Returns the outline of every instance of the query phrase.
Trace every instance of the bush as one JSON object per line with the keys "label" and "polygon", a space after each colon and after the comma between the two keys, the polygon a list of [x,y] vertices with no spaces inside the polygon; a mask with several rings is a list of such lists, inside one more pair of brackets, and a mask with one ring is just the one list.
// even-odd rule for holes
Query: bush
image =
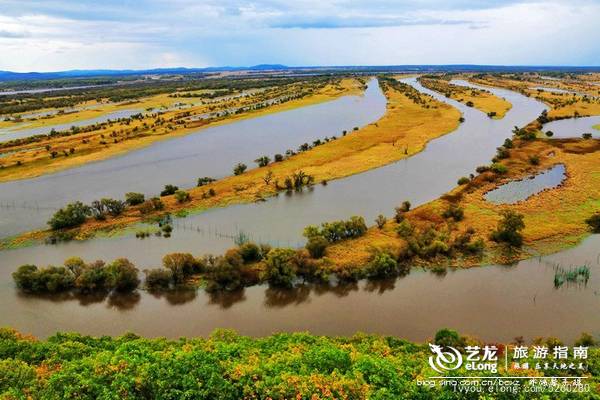
{"label": "bush", "polygon": [[239,248],[239,253],[242,258],[244,263],[260,261],[263,256],[262,252],[259,246],[253,243],[250,242],[242,244]]}
{"label": "bush", "polygon": [[470,107],[474,107],[474,103],[471,101],[467,101],[466,104],[466,106]]}
{"label": "bush", "polygon": [[459,179],[457,182],[458,185],[464,185],[470,182],[470,179],[468,177],[464,177],[464,176],[460,178]]}
{"label": "bush", "polygon": [[275,162],[279,162],[283,161],[284,157],[282,154],[275,154],[274,156],[274,160]]}
{"label": "bush", "polygon": [[548,137],[553,137],[554,133],[552,131],[548,131],[544,134]]}
{"label": "bush", "polygon": [[75,281],[75,287],[82,292],[87,293],[107,291],[111,288],[111,278],[105,266],[104,262],[100,261],[95,262],[87,265],[82,271]]}
{"label": "bush", "polygon": [[208,267],[207,280],[207,285],[206,290],[210,292],[215,291],[231,291],[236,290],[244,286],[239,266],[231,265],[224,257],[220,257],[212,261],[214,262]]}
{"label": "bush", "polygon": [[127,259],[123,258],[119,258],[106,267],[107,272],[109,276],[110,287],[120,292],[129,292],[137,289],[140,283],[138,276],[138,269]]}
{"label": "bush", "polygon": [[536,165],[536,166],[540,164],[540,160],[539,156],[535,155],[533,155],[529,157],[529,163],[532,165]]}
{"label": "bush", "polygon": [[146,276],[146,284],[147,288],[151,290],[164,289],[168,289],[172,283],[173,279],[173,275],[172,271],[167,269],[158,268],[155,269],[144,271]]}
{"label": "bush", "polygon": [[312,236],[308,241],[305,247],[307,251],[308,251],[312,258],[317,258],[315,259],[322,258],[325,254],[327,246],[328,248],[329,243],[324,237],[320,236]]}
{"label": "bush", "polygon": [[592,335],[588,334],[590,333],[583,332],[577,340],[575,341],[574,346],[582,346],[589,347],[596,346],[597,342]]}
{"label": "bush", "polygon": [[187,277],[192,274],[201,272],[203,268],[201,262],[188,253],[172,253],[164,256],[162,261],[164,267],[172,272],[173,279],[175,283],[182,283],[185,279]]}
{"label": "bush", "polygon": [[583,139],[591,139],[593,137],[592,133],[583,133],[582,136]]}
{"label": "bush", "polygon": [[495,173],[498,174],[504,174],[508,172],[508,168],[504,165],[499,163],[494,163],[490,166],[490,170]]}
{"label": "bush", "polygon": [[62,229],[75,227],[80,225],[85,222],[86,218],[91,215],[91,208],[88,206],[80,202],[76,202],[67,205],[65,208],[58,210],[48,222],[48,223],[53,230],[57,230]]}
{"label": "bush", "polygon": [[281,287],[287,287],[289,288],[293,286],[293,282],[296,278],[296,267],[292,261],[295,255],[295,251],[291,249],[281,248],[276,248],[269,252],[265,261],[266,268],[264,277],[268,281],[270,285]]}
{"label": "bush", "polygon": [[434,341],[436,345],[445,347],[449,346],[453,347],[457,349],[461,349],[465,344],[465,340],[455,331],[447,328],[443,328],[436,333]]}
{"label": "bush", "polygon": [[332,243],[346,239],[359,237],[365,234],[368,230],[363,217],[354,216],[344,222],[344,220],[322,223],[320,229],[315,226],[307,226],[304,231],[304,236],[310,239],[311,237],[320,236],[324,237],[329,243]]}
{"label": "bush", "polygon": [[600,213],[596,213],[589,218],[585,221],[590,227],[594,233],[600,233]]}
{"label": "bush", "polygon": [[197,185],[199,187],[206,185],[215,181],[216,181],[216,179],[209,177],[201,177],[203,178],[198,178]]}
{"label": "bush", "polygon": [[170,184],[166,185],[165,185],[164,189],[161,191],[160,196],[162,197],[172,195],[179,189],[178,187]]}
{"label": "bush", "polygon": [[260,157],[255,160],[254,160],[258,165],[260,167],[264,167],[268,166],[271,160],[270,159],[268,156],[263,156],[261,157]]}
{"label": "bush", "polygon": [[133,206],[138,205],[144,203],[145,199],[145,195],[141,193],[129,192],[125,194],[125,200],[128,205]]}
{"label": "bush", "polygon": [[234,167],[233,172],[235,176],[240,175],[244,173],[246,171],[247,167],[246,165],[242,163],[239,163]]}
{"label": "bush", "polygon": [[447,219],[451,218],[458,222],[459,221],[461,221],[464,217],[464,210],[460,207],[456,205],[452,204],[450,204],[447,209],[443,212],[442,216]]}
{"label": "bush", "polygon": [[174,194],[175,197],[178,203],[182,203],[187,202],[191,200],[191,195],[187,192],[183,190],[177,190]]}
{"label": "bush", "polygon": [[392,256],[387,253],[383,252],[377,252],[374,256],[369,264],[367,271],[368,277],[373,278],[384,278],[396,274],[398,266],[396,260]]}
{"label": "bush", "polygon": [[414,228],[411,223],[407,220],[403,220],[398,226],[396,230],[399,236],[405,239],[413,235],[414,233]]}
{"label": "bush", "polygon": [[375,219],[375,222],[377,226],[380,230],[383,229],[387,221],[386,217],[381,214]]}
{"label": "bush", "polygon": [[518,247],[522,246],[523,238],[520,232],[524,229],[525,225],[523,220],[524,216],[511,210],[504,210],[502,213],[503,219],[499,221],[497,230],[491,233],[491,239],[497,242],[502,242],[514,247]]}
{"label": "bush", "polygon": [[100,200],[100,201],[103,206],[109,214],[113,216],[117,216],[119,215],[125,210],[126,204],[125,202],[119,200],[107,198],[104,198]]}

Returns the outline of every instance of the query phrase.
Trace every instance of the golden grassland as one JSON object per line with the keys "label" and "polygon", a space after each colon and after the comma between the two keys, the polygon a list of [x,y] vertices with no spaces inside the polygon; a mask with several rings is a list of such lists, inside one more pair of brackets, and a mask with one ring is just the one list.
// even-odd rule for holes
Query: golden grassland
{"label": "golden grassland", "polygon": [[[548,118],[551,120],[569,118],[577,116],[587,116],[600,115],[600,97],[593,97],[570,93],[554,93],[530,88],[540,82],[520,79],[518,80],[508,77],[492,75],[485,75],[487,76],[469,79],[474,83],[486,86],[500,87],[519,92],[527,96],[535,98],[543,102],[549,106]],[[575,90],[572,86],[565,85],[562,89]]]}
{"label": "golden grassland", "polygon": [[[179,123],[178,118],[185,117],[187,113],[191,115],[228,109],[235,106],[240,107],[251,105],[256,100],[240,98],[213,104],[207,104],[183,110],[175,110],[164,113],[158,117],[147,117],[140,121],[136,120],[126,124],[118,124],[100,129],[68,136],[54,137],[35,142],[2,149],[2,151],[12,153],[1,159],[0,182],[30,178],[105,159],[147,146],[158,141],[197,132],[201,128],[288,110],[331,100],[344,95],[356,95],[362,93],[363,83],[356,79],[344,79],[335,84],[328,84],[311,95],[286,102],[217,119],[209,123],[202,121],[191,123]],[[141,102],[135,106],[152,107],[166,104],[167,95],[159,95]],[[280,96],[286,93],[291,94],[298,90],[297,85],[291,87],[273,91],[272,95]],[[50,157],[50,151],[56,151],[59,155],[55,158]],[[164,121],[158,126],[160,120]]]}
{"label": "golden grassland", "polygon": [[425,87],[443,94],[448,97],[465,104],[470,103],[475,108],[491,116],[496,119],[500,119],[504,117],[506,113],[513,105],[503,98],[499,97],[488,91],[452,84],[443,78],[432,79],[423,77],[419,80]]}
{"label": "golden grassland", "polygon": [[[508,261],[505,247],[492,241],[488,235],[496,228],[503,210],[513,210],[524,215],[525,228],[523,232],[525,249],[510,254],[510,261],[527,258],[535,255],[551,253],[578,243],[590,232],[585,220],[600,210],[600,140],[564,139],[546,140],[538,139],[533,141],[515,140],[515,148],[510,150],[511,156],[502,163],[508,167],[508,172],[503,176],[488,171],[477,176],[467,184],[459,186],[440,198],[408,212],[405,217],[418,229],[434,228],[437,232],[449,232],[451,236],[465,232],[468,227],[473,228],[476,236],[484,240],[487,250],[482,258],[438,259],[428,263],[463,267]],[[397,253],[406,247],[406,242],[396,234],[397,223],[390,219],[382,230],[372,226],[365,236],[328,247],[327,257],[337,270],[366,265],[376,249]],[[498,205],[485,200],[484,194],[506,182],[522,179],[545,170],[557,164],[565,164],[567,177],[559,187],[543,191],[513,205]],[[441,216],[451,203],[464,209],[464,219],[459,222],[450,222]],[[539,156],[539,165],[531,165],[530,156]]]}
{"label": "golden grassland", "polygon": [[[459,123],[460,111],[429,96],[421,95],[422,103],[418,103],[396,88],[383,86],[387,99],[387,111],[380,120],[339,138],[264,167],[250,170],[241,175],[229,177],[201,187],[190,189],[191,201],[182,204],[177,202],[173,196],[162,197],[166,211],[173,213],[184,210],[193,210],[198,211],[235,204],[260,200],[276,194],[275,180],[282,184],[285,178],[296,172],[301,171],[314,177],[315,183],[323,182],[356,174],[394,162],[422,151],[429,141],[455,130]],[[130,224],[142,221],[150,216],[141,214],[138,208],[132,207],[119,217],[98,221],[91,219],[78,230],[78,239],[86,239],[98,231],[122,228]],[[14,239],[13,244],[34,239],[40,239],[48,235],[49,231],[36,231]],[[263,179],[269,171],[273,177],[269,185]],[[217,195],[208,198],[204,195],[212,188]]]}

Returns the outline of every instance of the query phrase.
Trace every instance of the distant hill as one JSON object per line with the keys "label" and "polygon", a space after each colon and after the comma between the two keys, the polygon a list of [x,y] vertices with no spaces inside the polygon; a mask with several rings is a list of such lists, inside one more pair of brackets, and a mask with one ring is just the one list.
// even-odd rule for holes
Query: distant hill
{"label": "distant hill", "polygon": [[140,70],[125,69],[123,70],[97,69],[91,70],[74,70],[51,72],[24,72],[0,71],[0,81],[46,79],[74,78],[79,77],[108,76],[148,75],[149,74],[178,74],[199,73],[229,71],[242,71],[246,70],[253,71],[282,70],[290,69],[289,67],[279,64],[261,64],[256,66],[244,67],[233,67],[229,66],[219,67],[193,68],[178,67],[174,68],[160,68]]}
{"label": "distant hill", "polygon": [[68,78],[84,78],[106,76],[114,77],[119,76],[145,75],[154,74],[178,74],[207,73],[231,71],[282,71],[305,70],[330,71],[372,71],[376,72],[391,71],[436,72],[517,72],[600,72],[600,67],[596,66],[505,66],[483,65],[403,65],[381,66],[316,66],[290,67],[279,64],[262,64],[248,67],[234,67],[230,66],[198,68],[187,68],[183,67],[136,70],[129,69],[117,70],[105,69],[83,70],[74,70],[51,72],[22,72],[0,71],[0,81],[31,80],[38,80]]}

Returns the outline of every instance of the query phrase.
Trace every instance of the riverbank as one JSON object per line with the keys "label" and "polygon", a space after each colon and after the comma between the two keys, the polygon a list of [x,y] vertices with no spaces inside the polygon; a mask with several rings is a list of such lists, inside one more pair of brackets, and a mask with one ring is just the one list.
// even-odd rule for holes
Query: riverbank
{"label": "riverbank", "polygon": [[[499,162],[504,166],[499,173],[489,168],[471,179],[467,178],[453,190],[438,199],[406,213],[405,216],[415,230],[423,232],[433,228],[448,246],[457,237],[472,229],[472,237],[483,240],[485,251],[479,256],[464,256],[448,258],[443,252],[429,259],[412,259],[413,263],[430,267],[445,266],[465,267],[497,263],[502,264],[544,254],[553,253],[580,243],[591,232],[586,220],[600,211],[600,165],[597,161],[600,154],[600,141],[579,139],[531,140],[515,139],[512,148],[508,149],[508,156]],[[399,223],[389,219],[382,229],[371,227],[365,236],[328,247],[327,254],[340,270],[367,264],[372,260],[375,250],[380,249],[395,254],[403,254],[409,243],[398,236]],[[485,200],[485,194],[508,182],[524,179],[560,164],[565,165],[566,178],[558,187],[542,191],[514,204],[496,204]],[[522,232],[525,248],[508,250],[504,244],[493,241],[490,236],[507,210],[513,211],[523,216],[525,227]],[[442,214],[451,208],[461,209],[462,215],[459,222]]]}
{"label": "riverbank", "polygon": [[[355,174],[403,159],[421,151],[430,140],[455,130],[459,123],[460,111],[450,106],[420,93],[410,86],[390,80],[382,85],[388,100],[386,113],[380,120],[356,131],[350,131],[334,140],[322,141],[320,145],[287,157],[283,161],[273,162],[265,167],[252,169],[244,173],[188,190],[190,201],[179,202],[172,196],[163,196],[164,210],[141,215],[139,207],[131,207],[118,217],[109,217],[104,221],[89,220],[81,227],[75,230],[77,239],[90,238],[95,232],[118,229],[166,212],[174,214],[185,211],[199,211],[236,204],[261,200],[285,190],[286,179],[301,171],[312,178],[312,185]],[[31,239],[42,239],[50,235],[49,231],[39,231],[15,238],[8,246],[25,242]]]}
{"label": "riverbank", "polygon": [[[536,80],[529,80],[523,79],[519,80],[513,79],[509,76],[483,75],[478,75],[467,79],[476,84],[491,87],[501,87],[518,92],[542,101],[550,107],[547,116],[550,121],[558,119],[571,118],[581,116],[587,116],[600,115],[600,96],[590,96],[586,94],[569,93],[569,92],[560,93],[535,89],[532,86],[540,82]],[[574,89],[567,86],[563,86],[567,89]]]}
{"label": "riverbank", "polygon": [[[189,134],[204,128],[321,103],[347,95],[357,95],[363,92],[364,83],[356,79],[340,79],[322,86],[319,81],[302,88],[297,84],[291,85],[273,93],[273,97],[256,99],[252,97],[228,100],[216,105],[210,103],[182,110],[174,110],[152,113],[144,117],[113,124],[86,132],[82,127],[82,133],[52,137],[3,148],[9,155],[1,159],[0,182],[31,178],[71,168],[125,154],[131,151],[147,147],[155,142]],[[209,114],[215,114],[212,119],[192,121],[191,116]],[[229,112],[233,108],[240,108],[244,112]],[[219,111],[225,115],[218,117]]]}
{"label": "riverbank", "polygon": [[497,119],[502,119],[512,107],[511,103],[487,91],[453,84],[447,80],[442,76],[429,75],[420,78],[419,80],[425,87],[438,92],[445,96],[475,108],[483,112],[492,118]]}
{"label": "riverbank", "polygon": [[[277,334],[260,338],[245,337],[228,330],[216,330],[207,338],[182,338],[176,341],[163,339],[147,339],[131,333],[120,337],[93,337],[72,333],[59,333],[44,342],[4,327],[0,332],[0,395],[9,398],[68,398],[89,399],[118,396],[132,399],[153,398],[181,398],[182,393],[195,399],[238,399],[242,398],[299,399],[359,399],[392,398],[463,399],[465,395],[448,386],[421,384],[439,375],[427,362],[432,354],[428,344],[412,343],[397,337],[359,334],[349,337],[314,336],[307,333]],[[590,347],[585,360],[588,370],[551,368],[535,373],[536,377],[582,376],[591,389],[582,393],[555,393],[548,388],[535,395],[524,391],[510,396],[515,399],[552,398],[562,399],[587,398],[597,390],[599,372],[597,366],[600,355],[599,347]],[[515,343],[507,347],[498,344],[498,356],[507,355],[511,368],[500,367],[496,373],[468,370],[463,366],[452,375],[479,377],[526,377],[533,373],[512,368]],[[464,346],[493,345],[475,338],[462,336],[453,330],[441,329],[430,342],[445,346],[454,346],[464,353]],[[540,338],[536,344],[550,347],[562,343],[555,338]],[[513,362],[536,364],[530,350],[528,357]]]}

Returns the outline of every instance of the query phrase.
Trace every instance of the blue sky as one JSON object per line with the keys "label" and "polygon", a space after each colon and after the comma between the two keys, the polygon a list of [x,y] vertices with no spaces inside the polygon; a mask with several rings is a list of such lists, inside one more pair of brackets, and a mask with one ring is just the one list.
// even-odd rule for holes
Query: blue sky
{"label": "blue sky", "polygon": [[278,63],[295,66],[314,65],[465,64],[568,65],[600,65],[600,0],[476,1],[426,0],[412,1],[354,0],[322,0],[207,0],[203,1],[181,0],[106,0],[98,1],[78,0],[0,0],[0,70],[27,71],[51,71],[68,69],[231,66],[244,66],[265,63]]}

